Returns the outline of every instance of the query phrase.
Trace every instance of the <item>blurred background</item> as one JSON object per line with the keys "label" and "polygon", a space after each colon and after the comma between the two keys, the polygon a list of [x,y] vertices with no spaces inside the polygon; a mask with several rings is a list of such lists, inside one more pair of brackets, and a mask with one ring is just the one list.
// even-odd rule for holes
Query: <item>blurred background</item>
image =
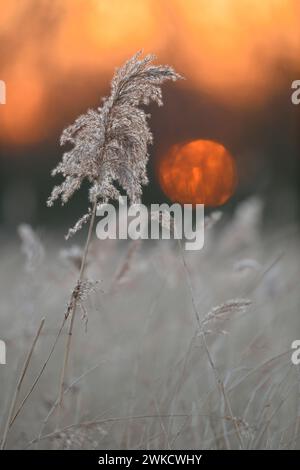
{"label": "blurred background", "polygon": [[7,90],[6,105],[0,106],[0,218],[2,229],[11,229],[21,222],[43,225],[52,224],[69,226],[86,207],[87,199],[83,192],[75,196],[68,208],[46,208],[45,202],[54,183],[49,173],[61,157],[63,150],[59,145],[59,137],[63,129],[88,108],[100,106],[102,96],[109,94],[110,80],[115,69],[138,50],[156,53],[158,62],[171,64],[186,80],[166,86],[163,91],[165,104],[163,108],[151,107],[151,126],[154,136],[154,144],[150,150],[149,173],[150,183],[144,192],[144,203],[164,201],[169,197],[162,190],[158,176],[159,162],[172,145],[189,140],[209,139],[224,145],[235,161],[238,178],[234,192],[224,206],[230,211],[242,198],[255,194],[263,197],[268,218],[282,222],[297,218],[300,186],[299,174],[300,140],[300,107],[291,103],[291,82],[300,78],[300,5],[298,0],[213,0],[175,0],[171,1],[139,0],[12,0],[1,7],[0,28],[0,79],[5,81]]}
{"label": "blurred background", "polygon": [[[66,207],[45,207],[51,188],[61,180],[50,176],[65,150],[59,146],[60,132],[82,113],[101,104],[101,98],[109,94],[113,70],[139,50],[157,55],[157,63],[172,65],[186,79],[163,86],[164,107],[150,106],[150,127],[155,137],[149,160],[149,184],[143,192],[144,203],[176,200],[209,194],[203,251],[181,253],[174,241],[92,240],[86,263],[88,279],[103,281],[78,309],[68,373],[69,388],[60,425],[77,424],[67,432],[58,431],[57,415],[48,411],[56,401],[64,351],[63,332],[46,369],[8,436],[8,448],[25,448],[38,436],[36,448],[192,448],[240,448],[234,431],[237,424],[248,449],[300,448],[299,369],[291,363],[291,343],[299,338],[300,105],[292,105],[292,82],[300,78],[300,0],[11,0],[0,7],[0,79],[6,82],[6,104],[0,106],[0,338],[7,344],[7,366],[0,368],[0,436],[5,426],[17,377],[42,316],[47,318],[19,398],[26,395],[51,350],[77,278],[82,255],[79,238],[86,236],[85,229],[71,242],[65,243],[63,235],[88,208],[87,186],[77,193]],[[200,337],[195,317],[195,304],[217,370],[228,393],[235,419],[230,419]],[[80,424],[94,419],[95,428]],[[98,418],[112,420],[99,426]],[[191,160],[189,174],[184,164]],[[173,173],[173,161],[180,163]],[[214,165],[219,156],[223,164]],[[220,221],[220,208],[225,214]]]}

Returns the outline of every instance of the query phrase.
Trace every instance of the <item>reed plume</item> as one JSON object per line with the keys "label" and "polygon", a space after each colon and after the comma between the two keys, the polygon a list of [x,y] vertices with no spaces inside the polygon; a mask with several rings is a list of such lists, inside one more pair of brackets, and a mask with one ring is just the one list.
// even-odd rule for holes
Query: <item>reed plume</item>
{"label": "reed plume", "polygon": [[91,204],[87,213],[82,216],[68,233],[67,238],[77,232],[86,222],[90,221],[87,238],[81,261],[80,270],[78,280],[72,292],[65,316],[66,321],[70,316],[70,321],[60,382],[59,403],[62,403],[68,359],[69,355],[76,308],[82,296],[85,285],[84,275],[88,251],[98,205],[117,199],[120,195],[118,185],[125,191],[131,203],[136,203],[140,201],[142,193],[142,186],[148,183],[146,171],[148,159],[148,146],[152,141],[152,135],[147,122],[149,116],[141,107],[155,101],[160,107],[163,103],[162,98],[161,85],[168,80],[174,81],[182,77],[169,66],[153,65],[154,56],[150,54],[141,59],[141,52],[138,52],[121,67],[116,72],[112,80],[110,96],[103,99],[102,106],[95,110],[90,110],[85,114],[81,116],[70,126],[64,130],[61,136],[61,145],[72,144],[72,149],[64,153],[62,160],[52,172],[53,176],[60,174],[64,177],[64,181],[58,186],[54,187],[52,193],[47,202],[48,206],[52,206],[55,200],[60,199],[64,205],[81,186],[84,180],[88,180],[90,184],[89,193],[89,200]]}
{"label": "reed plume", "polygon": [[[52,205],[59,197],[64,205],[80,187],[85,179],[90,182],[89,199],[91,204],[103,203],[118,198],[120,194],[116,183],[124,189],[132,203],[139,202],[142,194],[142,186],[148,183],[146,168],[148,160],[148,146],[152,141],[152,134],[149,128],[147,120],[149,116],[140,106],[147,105],[152,101],[162,106],[162,98],[161,85],[167,80],[175,80],[182,78],[170,66],[157,66],[152,64],[154,56],[148,55],[142,59],[140,51],[115,72],[111,85],[111,95],[103,99],[102,106],[95,110],[89,110],[63,131],[60,141],[61,145],[72,144],[72,149],[64,153],[62,160],[52,171],[52,175],[62,174],[65,179],[59,186],[55,186],[47,202],[48,206]],[[73,235],[92,217],[92,207],[88,210],[69,232],[68,236]]]}

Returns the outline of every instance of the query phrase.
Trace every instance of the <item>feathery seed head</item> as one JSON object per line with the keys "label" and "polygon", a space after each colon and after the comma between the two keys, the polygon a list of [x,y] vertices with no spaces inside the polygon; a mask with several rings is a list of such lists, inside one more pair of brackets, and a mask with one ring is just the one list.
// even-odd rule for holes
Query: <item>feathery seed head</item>
{"label": "feathery seed head", "polygon": [[[89,199],[92,204],[105,202],[118,198],[120,194],[115,185],[116,181],[124,189],[132,203],[139,202],[142,192],[142,186],[148,183],[146,171],[148,156],[147,148],[152,141],[152,137],[147,120],[149,116],[139,106],[148,104],[152,101],[162,106],[162,99],[161,86],[166,80],[176,80],[182,77],[174,71],[172,67],[151,65],[155,56],[149,55],[142,58],[140,51],[115,72],[111,85],[111,95],[104,99],[101,107],[96,110],[90,110],[85,114],[76,119],[74,123],[63,131],[60,142],[62,146],[68,143],[72,145],[72,149],[64,153],[62,160],[53,171],[52,175],[62,174],[65,179],[60,185],[54,187],[47,204],[51,206],[56,199],[61,198],[62,204],[66,203],[86,178],[90,182]],[[80,220],[71,232],[75,233],[86,221],[90,214],[83,216],[83,224]]]}

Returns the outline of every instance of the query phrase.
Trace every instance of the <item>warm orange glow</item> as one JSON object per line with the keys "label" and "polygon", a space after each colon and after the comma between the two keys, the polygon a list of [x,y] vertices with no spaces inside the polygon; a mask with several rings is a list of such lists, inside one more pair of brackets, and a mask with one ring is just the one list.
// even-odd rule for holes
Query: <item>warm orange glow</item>
{"label": "warm orange glow", "polygon": [[[248,106],[267,97],[279,79],[273,67],[282,61],[288,67],[299,68],[300,46],[300,0],[176,0],[161,2],[154,0],[60,0],[33,2],[29,0],[9,0],[2,9],[0,17],[0,31],[2,50],[0,58],[0,79],[5,80],[7,87],[7,105],[0,108],[0,140],[8,142],[23,144],[39,141],[66,123],[63,118],[68,112],[65,102],[75,103],[73,111],[84,108],[92,86],[101,96],[115,67],[139,49],[158,54],[159,61],[171,64],[188,79],[177,86],[212,94],[215,100],[225,101],[230,105]],[[61,103],[61,94],[66,100]]]}
{"label": "warm orange glow", "polygon": [[58,62],[60,70],[67,70],[75,67],[96,68],[111,74],[112,70],[126,58],[142,47],[155,47],[163,41],[155,37],[158,27],[157,20],[157,8],[153,0],[111,0],[107,1],[99,0],[77,0],[76,4],[73,0],[64,0],[65,10],[64,19],[57,31],[54,41],[55,60]]}
{"label": "warm orange glow", "polygon": [[299,27],[300,9],[300,2],[296,0],[218,0],[211,1],[202,0],[177,0],[182,20],[178,32],[180,39],[177,53],[185,64],[184,69],[191,77],[195,84],[230,104],[235,105],[260,100],[269,95],[279,78],[276,72],[276,62],[287,61],[298,64],[300,51],[300,31]]}
{"label": "warm orange glow", "polygon": [[13,73],[7,85],[7,104],[1,108],[1,131],[7,140],[15,144],[30,143],[40,139],[47,134],[47,130],[44,126],[40,118],[40,113],[45,97],[45,90],[41,78],[37,72],[32,70],[29,65],[28,67],[17,65],[13,68]]}
{"label": "warm orange glow", "polygon": [[33,4],[31,0],[10,0],[0,18],[0,36],[6,39],[5,55],[0,58],[0,79],[5,81],[7,92],[7,104],[0,108],[0,140],[19,145],[29,144],[40,141],[50,134],[56,126],[60,128],[68,123],[62,123],[63,115],[68,114],[61,102],[61,95],[65,99],[67,94],[70,102],[75,103],[81,107],[90,91],[90,86],[80,86],[83,77],[87,84],[89,77],[93,78],[93,87],[97,87],[100,102],[103,89],[107,90],[109,82],[115,68],[140,49],[145,47],[145,53],[154,50],[158,52],[165,39],[163,35],[157,35],[159,16],[157,5],[153,0],[56,0],[52,2],[37,2]]}
{"label": "warm orange glow", "polygon": [[164,192],[173,202],[197,204],[203,204],[214,207],[224,204],[232,195],[234,191],[236,183],[236,172],[234,160],[228,151],[221,144],[207,140],[195,140],[188,143],[173,145],[165,155],[160,160],[158,166],[158,174],[160,183]]}

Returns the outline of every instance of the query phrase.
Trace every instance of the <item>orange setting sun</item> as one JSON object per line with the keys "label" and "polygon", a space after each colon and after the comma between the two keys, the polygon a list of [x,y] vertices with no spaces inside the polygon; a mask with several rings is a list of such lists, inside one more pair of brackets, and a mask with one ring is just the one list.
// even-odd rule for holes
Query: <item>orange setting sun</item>
{"label": "orange setting sun", "polygon": [[196,140],[186,143],[173,145],[162,157],[159,161],[158,166],[158,176],[160,184],[164,192],[173,202],[197,204],[204,204],[213,207],[222,205],[231,197],[235,189],[237,177],[234,159],[224,146],[219,143],[208,140]]}

